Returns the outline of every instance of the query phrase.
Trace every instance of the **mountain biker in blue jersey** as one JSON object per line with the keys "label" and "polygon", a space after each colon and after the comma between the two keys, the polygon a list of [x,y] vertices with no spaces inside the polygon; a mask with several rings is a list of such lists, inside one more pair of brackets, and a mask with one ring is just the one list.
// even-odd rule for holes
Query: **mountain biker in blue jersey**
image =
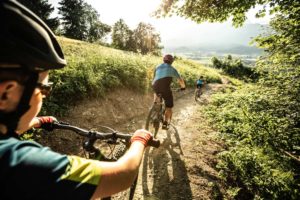
{"label": "mountain biker in blue jersey", "polygon": [[51,89],[51,84],[48,80],[50,70],[63,68],[66,64],[62,50],[55,36],[44,22],[30,11],[15,0],[0,0],[0,119],[0,185],[1,189],[0,200],[23,199],[38,200],[71,199],[97,199],[108,196],[121,191],[129,187],[135,179],[143,154],[144,150],[152,136],[147,130],[137,130],[131,139],[131,145],[127,153],[116,162],[103,162],[57,153],[35,142],[20,140],[19,136],[32,127],[39,127],[46,128],[57,119],[53,117],[36,117],[41,109],[43,98],[47,96]]}
{"label": "mountain biker in blue jersey", "polygon": [[198,80],[196,82],[196,86],[197,90],[200,90],[200,93],[197,95],[199,95],[203,94],[203,90],[206,83],[206,81],[203,76],[200,76]]}
{"label": "mountain biker in blue jersey", "polygon": [[204,83],[203,76],[200,76],[198,80],[196,82],[196,87],[198,88],[202,88],[202,87]]}
{"label": "mountain biker in blue jersey", "polygon": [[200,76],[198,80],[196,82],[196,87],[200,89],[202,89],[204,86],[206,82],[203,76]]}
{"label": "mountain biker in blue jersey", "polygon": [[162,97],[165,101],[166,108],[164,118],[165,118],[163,124],[163,129],[168,129],[172,116],[172,107],[174,106],[173,99],[173,95],[170,86],[173,79],[174,78],[178,80],[181,88],[183,91],[185,88],[185,83],[178,72],[172,65],[174,58],[172,55],[168,54],[163,57],[163,63],[157,66],[154,72],[154,78],[152,82],[152,86],[155,92],[155,97],[156,99],[156,95],[161,94]]}

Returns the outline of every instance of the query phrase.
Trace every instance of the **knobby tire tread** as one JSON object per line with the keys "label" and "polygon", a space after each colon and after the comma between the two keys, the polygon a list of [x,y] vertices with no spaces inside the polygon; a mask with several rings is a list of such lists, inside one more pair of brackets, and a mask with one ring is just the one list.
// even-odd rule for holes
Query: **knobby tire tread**
{"label": "knobby tire tread", "polygon": [[[111,197],[104,198],[103,200],[108,200],[115,199],[114,196],[116,196],[117,199],[120,199],[119,197],[123,197],[125,198],[121,198],[125,200],[133,200],[135,190],[137,182],[137,177],[136,179],[132,185],[131,186],[131,187],[115,195],[114,195]],[[128,148],[125,144],[121,143],[117,145],[116,146],[112,156],[112,160],[116,160],[115,161],[122,157],[126,152],[128,149]]]}

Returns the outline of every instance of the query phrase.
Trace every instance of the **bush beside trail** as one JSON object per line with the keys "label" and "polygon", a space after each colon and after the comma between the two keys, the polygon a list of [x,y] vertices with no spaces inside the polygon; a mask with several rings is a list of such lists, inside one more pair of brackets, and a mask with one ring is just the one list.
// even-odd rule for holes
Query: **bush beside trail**
{"label": "bush beside trail", "polygon": [[210,106],[206,108],[206,113],[220,133],[220,135],[226,142],[228,149],[220,154],[221,161],[218,165],[221,177],[226,181],[229,193],[236,199],[299,199],[300,195],[299,190],[299,167],[300,163],[297,157],[299,154],[299,126],[299,116],[294,113],[299,112],[299,104],[293,96],[287,95],[282,91],[275,87],[270,88],[256,85],[249,84],[241,87],[231,86],[234,90],[227,89],[225,93],[220,93],[213,96]]}
{"label": "bush beside trail", "polygon": [[258,75],[259,74],[255,73],[255,69],[244,65],[241,59],[233,59],[231,55],[228,55],[225,59],[221,60],[215,57],[214,56],[211,60],[212,62],[212,66],[218,69],[220,69],[226,74],[239,79],[244,80],[249,80],[252,82],[257,80],[258,79]]}

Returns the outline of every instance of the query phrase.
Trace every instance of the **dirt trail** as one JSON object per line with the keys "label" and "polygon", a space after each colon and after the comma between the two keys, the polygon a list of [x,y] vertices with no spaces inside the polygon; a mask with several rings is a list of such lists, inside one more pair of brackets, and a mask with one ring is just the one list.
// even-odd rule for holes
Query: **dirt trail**
{"label": "dirt trail", "polygon": [[210,85],[208,90],[203,97],[203,101],[200,105],[194,101],[192,92],[176,100],[174,110],[173,118],[172,122],[173,126],[167,131],[160,130],[157,137],[161,140],[162,144],[160,148],[156,149],[151,148],[146,151],[140,172],[138,187],[136,192],[135,199],[160,199],[165,200],[174,199],[218,199],[222,197],[222,187],[215,168],[217,162],[216,158],[216,154],[222,150],[222,145],[216,142],[214,130],[209,125],[206,119],[203,117],[202,110],[211,93],[221,87],[220,85]]}
{"label": "dirt trail", "polygon": [[[210,98],[211,93],[221,89],[225,86],[221,84],[209,84],[208,89],[203,96],[203,101],[201,104],[194,102],[193,91],[186,91],[184,95],[180,94],[175,103],[172,122],[173,126],[167,131],[159,131],[157,138],[161,140],[161,147],[157,149],[149,148],[145,153],[144,159],[140,169],[138,184],[134,199],[143,199],[148,200],[157,199],[162,200],[197,199],[222,199],[222,183],[218,176],[215,168],[217,163],[216,154],[222,150],[222,144],[217,142],[215,135],[215,131],[211,128],[206,119],[203,115],[202,110]],[[94,100],[74,108],[69,117],[64,120],[85,128],[96,128],[100,125],[106,125],[111,126],[120,131],[130,132],[143,127],[144,125],[147,113],[152,101],[152,95],[142,96],[138,95],[131,91],[123,90],[115,92],[104,100]],[[63,133],[54,133],[54,137],[49,137],[47,144],[53,149],[62,153],[75,154],[81,154],[80,147],[82,141],[80,137],[75,136],[69,133]]]}

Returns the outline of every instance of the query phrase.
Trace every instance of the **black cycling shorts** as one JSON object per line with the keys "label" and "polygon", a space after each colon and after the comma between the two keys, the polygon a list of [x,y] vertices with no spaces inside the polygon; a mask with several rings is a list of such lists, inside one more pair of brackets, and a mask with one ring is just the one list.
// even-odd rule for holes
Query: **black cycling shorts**
{"label": "black cycling shorts", "polygon": [[163,78],[156,81],[155,82],[152,87],[156,94],[161,94],[161,95],[165,102],[166,107],[168,108],[172,108],[174,106],[173,101],[173,97],[172,92],[170,88],[170,85],[172,81],[172,77],[165,77],[167,78]]}
{"label": "black cycling shorts", "polygon": [[203,84],[197,84],[197,88],[199,88],[203,87]]}

